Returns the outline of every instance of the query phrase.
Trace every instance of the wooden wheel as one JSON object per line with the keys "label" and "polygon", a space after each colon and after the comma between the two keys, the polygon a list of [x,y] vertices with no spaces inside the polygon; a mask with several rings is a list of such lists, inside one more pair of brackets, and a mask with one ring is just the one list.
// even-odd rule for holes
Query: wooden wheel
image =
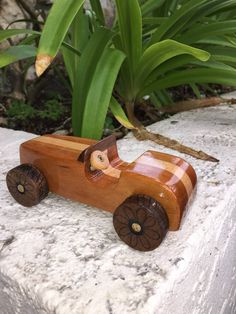
{"label": "wooden wheel", "polygon": [[29,207],[36,205],[43,199],[47,196],[48,192],[48,186],[45,178],[41,172],[34,166],[30,164],[23,164],[10,170],[7,174],[6,180],[8,189],[11,194],[15,200],[19,203],[24,206]]}
{"label": "wooden wheel", "polygon": [[164,238],[168,229],[168,218],[165,211],[159,203],[154,199],[148,196],[142,195],[134,195],[125,200],[116,210],[113,217],[113,224],[116,231],[120,238],[127,244],[134,249],[142,251],[149,251],[153,250],[159,246]]}

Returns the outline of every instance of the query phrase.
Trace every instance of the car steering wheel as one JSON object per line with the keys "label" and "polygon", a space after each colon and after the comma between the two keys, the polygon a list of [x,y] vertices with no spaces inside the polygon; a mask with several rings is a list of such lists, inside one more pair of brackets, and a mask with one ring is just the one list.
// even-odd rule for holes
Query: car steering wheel
{"label": "car steering wheel", "polygon": [[106,153],[99,150],[96,150],[92,152],[90,158],[90,168],[92,171],[99,170],[105,170],[109,167],[110,163]]}

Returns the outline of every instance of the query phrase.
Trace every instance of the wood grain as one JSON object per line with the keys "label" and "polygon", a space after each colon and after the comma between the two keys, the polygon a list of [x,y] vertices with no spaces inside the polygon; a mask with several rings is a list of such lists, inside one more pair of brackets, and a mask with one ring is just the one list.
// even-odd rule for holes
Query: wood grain
{"label": "wood grain", "polygon": [[178,181],[182,181],[186,190],[189,198],[191,194],[193,189],[193,186],[190,178],[183,168],[180,166],[167,161],[153,158],[153,156],[152,152],[147,152],[141,156],[138,160],[138,163],[148,166],[151,165],[151,167],[162,170],[166,171],[172,174],[171,179],[170,179],[164,183],[168,185],[172,186],[178,183]]}
{"label": "wood grain", "polygon": [[60,139],[52,137],[42,136],[37,138],[33,141],[38,142],[45,143],[55,146],[53,145],[63,148],[69,148],[78,150],[82,151],[89,147],[90,146],[82,143],[79,143],[75,142],[64,140],[66,139]]}
{"label": "wood grain", "polygon": [[[21,163],[32,163],[43,173],[47,180],[50,191],[68,198],[78,201],[112,212],[129,197],[133,195],[145,195],[154,199],[165,209],[168,217],[170,230],[178,230],[182,215],[191,193],[196,184],[196,174],[192,167],[185,161],[178,157],[166,154],[150,151],[145,153],[132,163],[128,163],[121,160],[118,155],[115,137],[111,136],[99,142],[91,140],[77,138],[57,135],[52,135],[48,136],[44,136],[26,142],[21,145],[20,150]],[[99,170],[91,171],[90,158],[92,152],[97,150],[102,151],[106,153],[110,163],[109,167],[104,171]]]}

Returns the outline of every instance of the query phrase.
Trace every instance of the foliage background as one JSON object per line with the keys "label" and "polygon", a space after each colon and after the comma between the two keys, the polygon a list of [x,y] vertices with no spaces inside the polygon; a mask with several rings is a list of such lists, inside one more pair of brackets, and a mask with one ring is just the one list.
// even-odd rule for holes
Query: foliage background
{"label": "foliage background", "polygon": [[[117,35],[112,40],[117,52],[113,51],[113,63],[115,59],[115,53],[119,54],[119,50],[125,53],[126,59],[122,65],[120,74],[115,89],[116,97],[111,102],[110,107],[119,119],[125,113],[120,110],[125,109],[132,124],[139,124],[134,114],[136,108],[142,106],[142,97],[147,94],[151,96],[151,102],[158,107],[173,103],[172,93],[168,88],[187,82],[197,97],[201,97],[201,91],[197,83],[205,84],[212,80],[234,85],[235,81],[234,64],[234,48],[233,37],[235,30],[233,24],[235,1],[231,0],[226,1],[223,6],[221,1],[214,0],[188,1],[158,1],[149,0],[145,1],[139,1],[141,5],[143,26],[142,33],[138,34],[139,30],[139,15],[137,7],[137,1],[124,2],[116,1],[118,12],[118,22],[113,29],[113,31],[119,30],[121,35],[120,40]],[[100,138],[107,109],[106,105],[98,107],[94,105],[93,110],[87,110],[88,106],[87,95],[83,98],[80,91],[85,88],[78,88],[78,81],[82,86],[83,76],[89,71],[88,62],[81,66],[82,61],[77,63],[81,71],[76,71],[76,77],[72,77],[72,69],[77,69],[77,65],[72,60],[79,57],[62,47],[63,58],[65,62],[71,85],[67,84],[69,79],[64,77],[62,62],[59,56],[46,75],[56,78],[55,82],[67,89],[62,97],[68,97],[67,93],[73,89],[73,102],[72,117],[75,116],[73,130],[78,135]],[[26,1],[20,0],[18,4],[27,23],[33,24],[33,29],[39,31],[42,27],[41,22],[45,21],[46,14],[51,5],[50,1],[32,1],[33,8],[25,6]],[[97,47],[103,51],[110,41],[109,34],[98,30],[104,24],[103,19],[96,7],[99,1],[90,1],[96,14],[96,20],[92,17],[93,31],[89,31],[84,44],[90,43],[89,38],[93,32],[95,39],[101,36]],[[194,50],[167,41],[165,48],[162,43],[152,51],[147,47],[164,39],[173,39],[206,50],[216,55],[204,64],[191,56]],[[11,66],[16,77],[12,95],[16,98],[24,98],[26,87],[21,84],[29,73],[25,63],[20,63]],[[87,16],[81,13],[75,19],[71,27],[72,40],[66,42],[83,53],[82,45],[84,40],[78,30],[83,29],[83,23],[87,23]],[[38,101],[38,97],[33,96],[41,93],[44,79],[40,78],[32,88],[31,97],[27,96],[27,101],[32,104]],[[139,36],[142,35],[142,43],[144,50],[149,51],[137,68],[136,53],[139,49]],[[47,47],[53,27],[49,27],[48,36],[45,37],[46,31],[38,52],[43,51],[42,46]],[[165,55],[170,54],[169,60],[161,60],[162,66],[158,60],[159,48],[166,49]],[[93,86],[88,90],[91,100],[96,99],[99,90]],[[97,117],[100,122],[99,132],[90,129]],[[173,53],[178,47],[187,52],[191,54],[183,56]],[[109,12],[106,24],[111,27],[113,14]],[[97,67],[100,61],[94,57],[89,59]],[[99,103],[105,102],[105,95],[101,93]],[[88,53],[83,54],[81,60],[89,60]],[[143,86],[146,82],[143,77],[151,83],[142,91]],[[29,56],[35,53],[29,46]],[[206,57],[198,55],[199,59],[206,61]],[[61,14],[61,25],[66,17]],[[107,37],[102,46],[102,37]],[[98,76],[105,67],[101,66]],[[216,42],[222,48],[217,50]],[[38,22],[33,16],[38,15]],[[140,73],[134,70],[141,68]],[[44,108],[48,113],[48,105]],[[112,5],[110,12],[114,12]],[[153,35],[150,43],[150,37],[151,33]],[[181,6],[186,9],[181,11]],[[211,89],[207,84],[206,89]],[[220,34],[221,38],[215,38]],[[19,79],[15,73],[19,73]],[[100,88],[104,91],[108,88]],[[26,108],[24,105],[18,108]],[[36,113],[40,110],[35,108]],[[180,70],[174,72],[175,68]],[[9,39],[10,43],[14,39]],[[152,62],[148,62],[151,57]],[[108,83],[104,81],[104,86]],[[121,105],[119,110],[117,105]],[[79,121],[83,116],[83,120]]]}

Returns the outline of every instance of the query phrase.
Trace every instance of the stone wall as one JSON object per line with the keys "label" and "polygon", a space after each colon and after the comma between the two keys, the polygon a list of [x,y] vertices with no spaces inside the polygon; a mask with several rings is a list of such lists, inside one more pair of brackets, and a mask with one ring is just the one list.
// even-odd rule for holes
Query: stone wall
{"label": "stone wall", "polygon": [[[19,20],[29,18],[26,14],[22,7],[14,0],[0,0],[0,29],[6,29],[9,25],[11,23],[17,20]],[[18,22],[13,24],[8,28],[26,28],[26,23],[24,22]],[[10,45],[8,41],[3,41],[5,42],[0,43],[0,48],[6,48]],[[36,3],[36,0],[28,0],[27,3],[33,9]],[[19,37],[16,37],[13,39],[17,41]]]}
{"label": "stone wall", "polygon": [[[0,28],[6,28],[11,22],[16,20],[26,18],[25,13],[18,1],[12,0],[0,0]],[[102,0],[101,2],[104,8],[105,14],[107,16],[113,16],[114,12],[114,2],[111,0]],[[44,3],[42,2],[48,3],[53,1],[43,0],[28,0],[24,2],[34,11],[37,3]],[[14,27],[25,27],[25,23],[19,23],[14,25]]]}
{"label": "stone wall", "polygon": [[[0,0],[0,27],[5,29],[9,24],[10,23],[16,20],[22,19],[26,18],[19,4],[14,0]],[[27,3],[33,9],[36,3],[36,0],[28,0]],[[25,23],[16,23],[18,24],[14,24],[14,28],[18,28],[25,27]]]}
{"label": "stone wall", "polygon": [[[138,142],[131,134],[118,142],[118,148],[121,159],[131,162],[147,150],[155,150],[180,156],[192,164],[197,174],[198,180],[196,192],[184,214],[180,230],[168,233],[161,246],[151,252],[136,252],[120,241],[112,227],[112,214],[51,194],[37,206],[25,209],[14,201],[7,190],[5,179],[7,171],[19,164],[19,144],[35,136],[32,134],[0,128],[0,314],[34,314],[39,313],[76,314],[80,313],[93,314],[125,313],[136,314],[173,314],[236,314],[236,186],[235,182],[236,172],[236,106],[226,105],[180,113],[168,119],[149,126],[150,130],[176,139],[196,149],[205,151],[219,159],[219,163],[205,162],[173,151],[148,141]],[[232,93],[229,98],[236,97]]]}
{"label": "stone wall", "polygon": [[[8,27],[11,22],[22,19],[30,18],[26,11],[22,6],[20,1],[12,0],[0,0],[0,29],[4,29]],[[101,2],[103,6],[104,10],[104,14],[108,25],[111,25],[114,18],[114,1],[110,0],[102,0]],[[24,1],[29,8],[35,13],[37,13],[36,8],[38,4],[42,4],[44,3],[49,4],[54,1],[48,0],[28,0]],[[26,28],[27,26],[25,22],[19,22],[14,24],[9,28]],[[0,48],[5,48],[9,46],[9,42],[5,41],[0,44]],[[14,40],[18,40],[16,39],[20,37],[15,37]],[[87,0],[87,6],[89,5]]]}

